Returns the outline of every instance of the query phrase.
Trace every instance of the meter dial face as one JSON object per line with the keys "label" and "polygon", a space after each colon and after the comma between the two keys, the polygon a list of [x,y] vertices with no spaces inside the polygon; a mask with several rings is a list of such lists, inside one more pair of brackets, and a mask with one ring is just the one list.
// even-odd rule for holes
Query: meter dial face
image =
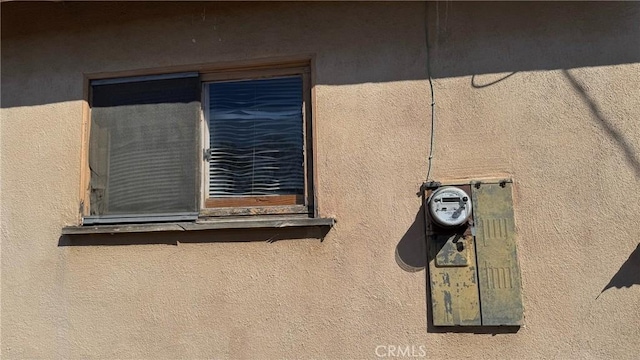
{"label": "meter dial face", "polygon": [[459,188],[451,186],[439,188],[432,193],[428,201],[429,210],[432,217],[435,222],[442,226],[451,227],[459,226],[465,223],[471,215],[471,201],[469,196],[466,192]]}

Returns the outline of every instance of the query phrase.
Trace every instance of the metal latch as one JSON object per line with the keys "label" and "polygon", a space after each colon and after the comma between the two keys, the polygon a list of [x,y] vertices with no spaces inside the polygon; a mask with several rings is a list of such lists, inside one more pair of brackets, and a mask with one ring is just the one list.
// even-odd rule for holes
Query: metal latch
{"label": "metal latch", "polygon": [[210,148],[208,149],[204,149],[203,152],[203,156],[204,160],[209,161],[211,160],[212,154],[212,150],[214,150]]}
{"label": "metal latch", "polygon": [[434,180],[423,183],[420,188],[420,189],[423,193],[426,190],[433,190],[438,188],[443,185],[439,182],[435,181],[432,181]]}

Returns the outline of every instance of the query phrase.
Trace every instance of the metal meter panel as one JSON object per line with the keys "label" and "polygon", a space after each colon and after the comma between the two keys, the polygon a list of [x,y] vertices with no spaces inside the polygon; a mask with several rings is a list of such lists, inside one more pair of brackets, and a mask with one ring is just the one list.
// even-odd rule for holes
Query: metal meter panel
{"label": "metal meter panel", "polygon": [[520,271],[517,258],[511,181],[503,180],[492,182],[473,182],[465,185],[447,186],[429,190],[425,193],[427,229],[429,264],[429,280],[432,322],[434,326],[518,326],[522,324],[523,312]]}
{"label": "metal meter panel", "polygon": [[[447,230],[433,228],[433,216],[430,211],[425,213],[429,231],[428,239],[429,257],[429,282],[431,305],[431,316],[434,326],[476,326],[481,325],[479,293],[477,281],[474,237],[468,229],[460,228],[455,228]],[[457,188],[467,194],[471,193],[470,185],[464,185]],[[433,192],[425,194],[425,198],[432,199]],[[429,206],[429,200],[426,200],[425,207]],[[449,192],[440,194],[445,195]]]}
{"label": "metal meter panel", "polygon": [[476,248],[481,308],[482,324],[486,326],[509,325],[522,325],[523,307],[521,296],[521,280],[515,241],[515,229],[512,196],[512,185],[509,181],[500,183],[479,183],[472,186],[472,193],[474,216],[476,231]]}
{"label": "metal meter panel", "polygon": [[[481,324],[479,294],[477,280],[474,241],[472,236],[464,236],[460,238],[456,235],[433,235],[430,250],[429,274],[430,278],[431,308],[432,318],[434,326],[454,326],[458,325],[469,326],[477,326]],[[462,248],[457,244],[462,244]]]}

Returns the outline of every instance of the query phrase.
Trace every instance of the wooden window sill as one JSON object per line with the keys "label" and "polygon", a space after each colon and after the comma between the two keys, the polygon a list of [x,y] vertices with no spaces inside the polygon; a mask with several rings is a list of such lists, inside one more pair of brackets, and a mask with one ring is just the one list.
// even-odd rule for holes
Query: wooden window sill
{"label": "wooden window sill", "polygon": [[207,230],[252,229],[306,228],[317,227],[331,228],[335,223],[335,219],[331,218],[282,217],[272,218],[259,218],[249,217],[247,218],[221,219],[204,219],[193,222],[142,223],[138,224],[67,226],[62,229],[62,235],[104,234],[168,232],[199,231]]}

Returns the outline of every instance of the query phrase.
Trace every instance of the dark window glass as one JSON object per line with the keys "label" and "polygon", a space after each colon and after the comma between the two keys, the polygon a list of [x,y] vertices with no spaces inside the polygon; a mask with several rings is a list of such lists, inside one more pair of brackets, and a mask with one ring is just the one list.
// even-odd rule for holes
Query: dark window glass
{"label": "dark window glass", "polygon": [[301,76],[284,77],[252,80],[216,82],[207,84],[209,96],[208,113],[210,136],[209,197],[215,198],[271,195],[303,195],[304,189],[303,82]]}

